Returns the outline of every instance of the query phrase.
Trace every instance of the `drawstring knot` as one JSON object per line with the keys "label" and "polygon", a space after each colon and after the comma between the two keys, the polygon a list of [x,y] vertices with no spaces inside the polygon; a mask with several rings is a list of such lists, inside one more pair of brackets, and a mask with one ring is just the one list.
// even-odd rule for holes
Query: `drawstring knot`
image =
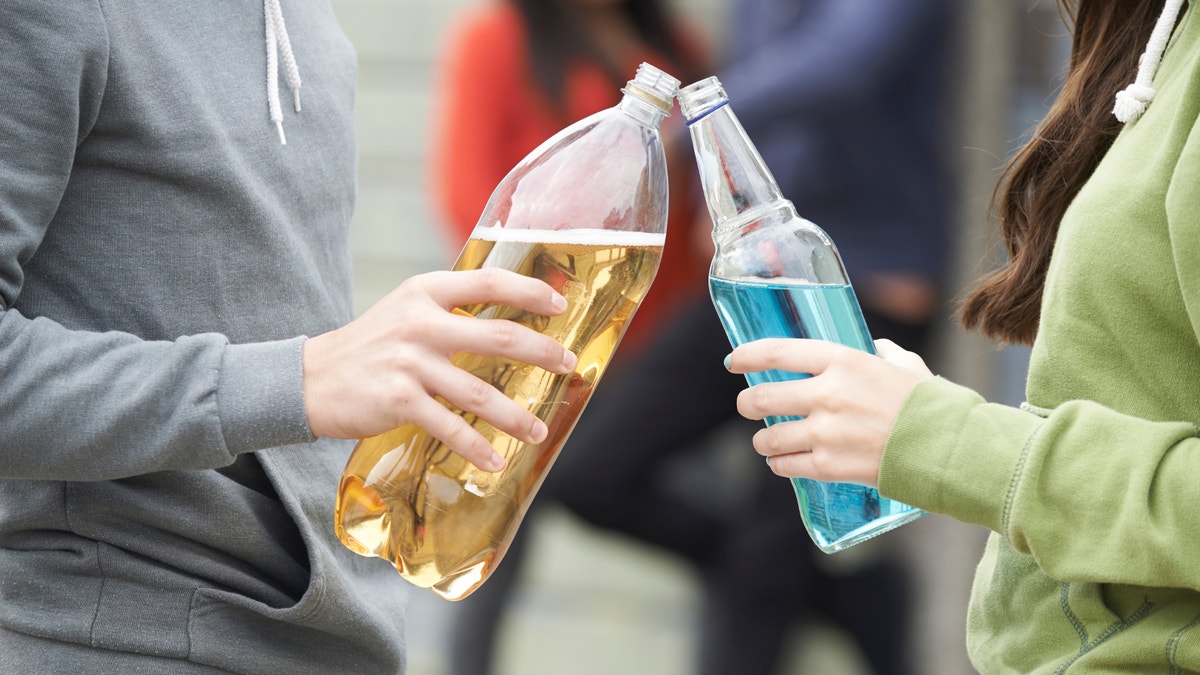
{"label": "drawstring knot", "polygon": [[1136,82],[1129,85],[1116,95],[1116,101],[1113,112],[1117,119],[1124,123],[1137,120],[1147,109],[1157,92],[1153,87],[1140,84]]}
{"label": "drawstring knot", "polygon": [[1166,0],[1163,9],[1153,29],[1147,45],[1139,61],[1139,68],[1135,81],[1117,94],[1113,113],[1121,123],[1135,122],[1145,112],[1157,93],[1152,84],[1182,6],[1185,0]]}
{"label": "drawstring knot", "polygon": [[295,111],[301,112],[300,95],[301,82],[298,68],[291,47],[279,0],[264,0],[265,33],[267,64],[267,96],[270,119],[277,128],[281,144],[287,145],[282,125],[283,117],[279,97],[279,86],[278,82],[279,60],[282,60],[285,76],[289,87],[292,92]]}

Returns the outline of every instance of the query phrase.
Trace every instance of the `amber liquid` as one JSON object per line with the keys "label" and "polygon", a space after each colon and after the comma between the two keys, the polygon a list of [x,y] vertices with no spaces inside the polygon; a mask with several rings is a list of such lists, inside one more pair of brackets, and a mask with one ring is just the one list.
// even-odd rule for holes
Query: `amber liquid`
{"label": "amber liquid", "polygon": [[339,486],[335,528],[344,545],[361,554],[378,556],[392,562],[405,579],[453,601],[467,596],[485,581],[506,551],[533,498],[591,396],[639,302],[647,293],[661,258],[663,235],[597,230],[549,231],[478,228],[458,259],[454,269],[502,267],[547,281],[568,299],[568,310],[558,317],[546,317],[503,306],[487,305],[460,308],[475,316],[516,321],[556,338],[579,356],[575,371],[561,376],[520,362],[463,353],[455,356],[453,363],[490,383],[548,423],[549,435],[541,444],[525,444],[458,409],[507,461],[506,468],[496,473],[481,471],[413,424],[361,441],[351,456]]}

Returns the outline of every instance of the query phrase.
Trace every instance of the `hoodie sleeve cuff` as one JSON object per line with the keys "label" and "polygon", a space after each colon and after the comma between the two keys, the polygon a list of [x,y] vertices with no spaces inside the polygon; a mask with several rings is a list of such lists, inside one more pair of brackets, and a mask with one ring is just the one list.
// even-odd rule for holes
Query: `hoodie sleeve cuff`
{"label": "hoodie sleeve cuff", "polygon": [[1012,407],[987,403],[976,392],[941,378],[934,378],[919,383],[904,404],[888,438],[880,467],[880,492],[886,496],[934,513],[948,515],[961,521],[999,530],[1008,498],[1019,476],[1022,451],[1042,421],[1038,416]]}
{"label": "hoodie sleeve cuff", "polygon": [[223,355],[218,386],[219,409],[223,434],[230,453],[234,455],[285,445],[315,441],[308,425],[303,393],[302,348],[305,336],[282,341],[227,346]]}

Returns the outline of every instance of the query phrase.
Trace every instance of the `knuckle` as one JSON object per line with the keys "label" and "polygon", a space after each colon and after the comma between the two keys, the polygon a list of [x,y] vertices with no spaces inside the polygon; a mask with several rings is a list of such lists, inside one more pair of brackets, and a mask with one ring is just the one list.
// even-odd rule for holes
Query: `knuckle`
{"label": "knuckle", "polygon": [[771,366],[777,366],[784,361],[785,355],[786,343],[782,340],[772,340],[767,343],[764,355],[764,360]]}
{"label": "knuckle", "polygon": [[402,383],[410,384],[413,379],[418,379],[423,371],[425,362],[416,349],[404,348],[396,348],[391,353],[388,366],[391,370]]}
{"label": "knuckle", "polygon": [[436,273],[427,273],[405,278],[395,289],[394,293],[400,297],[409,298],[422,295],[427,295],[426,287],[437,283]]}
{"label": "knuckle", "polygon": [[473,409],[479,409],[489,402],[496,391],[490,384],[478,378],[472,378],[467,387],[466,394],[465,405]]}
{"label": "knuckle", "polygon": [[832,477],[836,463],[829,453],[815,452],[810,455],[812,469],[815,477],[819,479]]}
{"label": "knuckle", "polygon": [[778,430],[774,427],[760,430],[755,439],[755,446],[763,455],[771,457],[782,454],[782,444],[779,437]]}
{"label": "knuckle", "polygon": [[848,349],[836,349],[832,350],[829,359],[829,370],[840,369],[849,366],[857,356],[857,350]]}
{"label": "knuckle", "polygon": [[[815,401],[819,401],[819,410],[832,415],[838,415],[844,412],[847,405],[847,401],[824,388],[821,382],[814,383],[813,396]],[[817,425],[824,425],[823,416],[817,420]]]}
{"label": "knuckle", "polygon": [[456,453],[474,464],[481,460],[485,457],[484,442],[468,427],[460,427],[456,426],[446,432],[445,443]]}
{"label": "knuckle", "polygon": [[809,443],[810,449],[824,448],[829,440],[829,426],[824,416],[808,417],[804,423]]}
{"label": "knuckle", "polygon": [[507,280],[503,272],[500,268],[489,267],[480,270],[479,279],[479,286],[490,298],[505,289]]}
{"label": "knuckle", "polygon": [[517,324],[504,320],[494,322],[492,334],[497,348],[506,352],[511,350],[519,344],[520,327]]}
{"label": "knuckle", "polygon": [[[413,313],[406,317],[404,321],[397,325],[396,330],[400,339],[409,342],[424,342],[430,336],[436,335],[438,331],[431,317],[418,313]],[[406,355],[410,350],[404,349],[399,351],[406,352],[402,362],[406,366],[412,366],[411,355]]]}
{"label": "knuckle", "polygon": [[477,438],[471,427],[459,417],[456,416],[447,420],[443,433],[443,441],[460,454],[473,457],[477,450],[476,445]]}
{"label": "knuckle", "polygon": [[414,379],[407,377],[399,377],[394,379],[394,383],[386,394],[387,404],[394,410],[408,410],[415,406],[420,398],[425,394],[424,390]]}
{"label": "knuckle", "polygon": [[756,386],[748,389],[747,400],[752,410],[757,413],[760,413],[768,408],[771,401],[771,397],[767,387],[763,386]]}

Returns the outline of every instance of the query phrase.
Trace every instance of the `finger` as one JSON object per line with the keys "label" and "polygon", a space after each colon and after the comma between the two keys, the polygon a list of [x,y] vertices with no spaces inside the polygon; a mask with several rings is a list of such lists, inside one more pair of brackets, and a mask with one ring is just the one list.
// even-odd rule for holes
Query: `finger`
{"label": "finger", "polygon": [[545,440],[548,432],[545,423],[528,410],[507,396],[493,385],[459,368],[449,368],[443,373],[439,372],[433,381],[437,382],[435,393],[459,409],[476,416],[503,432],[526,443],[539,443]]}
{"label": "finger", "polygon": [[742,416],[752,420],[759,420],[773,416],[791,417],[796,416],[805,417],[811,413],[813,393],[816,383],[812,377],[782,382],[774,382],[762,383],[746,388],[737,395],[737,410]]}
{"label": "finger", "polygon": [[798,373],[819,374],[825,371],[828,366],[840,350],[850,350],[851,348],[824,340],[819,340],[796,338],[767,338],[746,343],[734,349],[727,359],[729,371],[736,373],[758,372],[769,370],[782,370]]}
{"label": "finger", "polygon": [[828,450],[814,450],[814,439],[809,438],[809,426],[802,421],[778,424],[759,430],[751,440],[756,451],[767,458],[767,463],[774,474],[791,478],[805,478],[827,482],[844,482],[846,477],[836,472],[839,467],[838,463],[828,461],[833,457]]}
{"label": "finger", "polygon": [[785,455],[798,453],[807,454],[812,451],[813,444],[808,432],[808,426],[802,419],[777,423],[757,431],[752,438],[752,444],[757,453],[773,461],[773,458]]}
{"label": "finger", "polygon": [[768,465],[771,471],[776,475],[789,478],[813,478],[813,462],[811,453],[794,453],[786,455],[782,455],[769,458]]}
{"label": "finger", "polygon": [[566,299],[554,289],[543,281],[508,270],[497,268],[487,268],[476,270],[431,272],[421,276],[422,284],[429,296],[446,309],[473,304],[490,303],[507,305],[544,315],[554,316],[562,313],[567,307]]}
{"label": "finger", "polygon": [[886,360],[892,360],[907,352],[907,350],[905,350],[893,341],[885,338],[873,340],[877,355]]}
{"label": "finger", "polygon": [[506,463],[486,439],[461,416],[448,409],[434,398],[427,397],[413,403],[410,409],[412,421],[441,442],[452,451],[461,456],[478,468],[490,472],[501,471]]}
{"label": "finger", "polygon": [[826,482],[852,483],[874,487],[878,485],[879,461],[877,454],[850,451],[855,443],[845,446],[829,443],[814,423],[812,417],[802,420],[776,424],[758,431],[751,440],[756,451],[767,458],[771,470],[778,475],[794,478],[806,478]]}
{"label": "finger", "polygon": [[480,319],[460,314],[448,316],[450,328],[440,333],[443,352],[449,354],[464,352],[481,355],[501,357],[537,366],[554,373],[563,374],[571,372],[578,363],[577,356],[551,337],[512,321],[493,319]]}
{"label": "finger", "polygon": [[904,349],[889,339],[879,339],[874,341],[876,354],[884,360],[909,370],[928,372],[928,368],[920,355]]}

